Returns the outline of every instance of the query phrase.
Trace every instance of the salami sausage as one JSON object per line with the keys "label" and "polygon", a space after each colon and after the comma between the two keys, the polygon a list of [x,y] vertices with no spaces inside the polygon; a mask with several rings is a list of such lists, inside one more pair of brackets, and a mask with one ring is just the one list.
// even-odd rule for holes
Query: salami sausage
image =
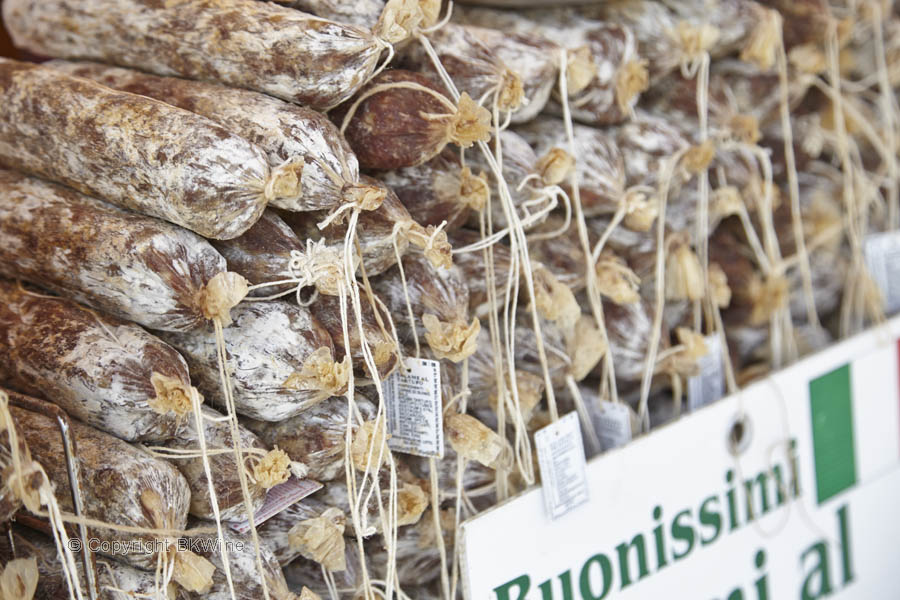
{"label": "salami sausage", "polygon": [[[470,394],[467,407],[479,420],[496,430],[498,401],[497,390],[497,376],[495,368],[495,356],[488,331],[483,329],[479,332],[477,349],[473,355],[469,357],[468,368],[468,381]],[[543,378],[533,373],[519,369],[515,369],[515,380],[511,383],[506,365],[504,363],[502,372],[508,394],[512,385],[516,385],[520,413],[525,424],[530,420],[532,413],[543,397],[544,387]],[[459,365],[454,365],[450,367],[459,370]]]}
{"label": "salami sausage", "polygon": [[[643,300],[627,304],[616,304],[612,302],[604,302],[604,315],[609,347],[613,357],[617,384],[623,391],[640,382],[646,365],[647,350],[653,327],[653,304]],[[668,347],[669,330],[664,326],[661,335],[660,350]],[[603,376],[599,364],[592,373],[597,376]]]}
{"label": "salami sausage", "polygon": [[[396,263],[398,253],[404,255],[410,243],[424,250],[429,260],[436,265],[448,265],[451,261],[451,249],[443,231],[435,231],[434,227],[424,228],[413,219],[395,193],[373,178],[363,177],[363,181],[380,186],[384,191],[384,199],[377,209],[360,213],[357,228],[357,236],[362,252],[362,260],[368,276],[380,274]],[[343,255],[347,226],[345,220],[334,222],[323,229],[317,226],[327,215],[321,213],[282,213],[283,218],[300,239],[323,241],[327,247],[334,249],[339,257]]]}
{"label": "salami sausage", "polygon": [[[436,542],[436,535],[433,515],[430,508],[416,525],[399,529],[395,543],[397,578],[407,595],[417,586],[426,586],[431,582],[439,579],[441,566],[440,554]],[[384,539],[376,537],[366,541],[366,554],[378,576],[383,577],[387,574],[388,556]],[[440,516],[442,533],[447,554],[453,556],[453,534],[455,527],[455,517],[453,509],[445,509]],[[413,597],[418,599],[424,596],[416,592]]]}
{"label": "salami sausage", "polygon": [[[417,483],[397,480],[397,526],[401,527],[417,523],[430,502],[423,488]],[[305,500],[317,500],[322,506],[338,508],[346,515],[350,514],[350,498],[345,481],[335,480],[314,495]],[[362,535],[367,536],[382,532],[382,520],[378,505],[379,500],[373,493],[365,506],[361,506],[362,528]],[[387,470],[380,471],[381,503],[386,509],[389,499],[389,485]],[[345,535],[351,537],[356,535],[352,522],[347,518]]]}
{"label": "salami sausage", "polygon": [[[545,8],[520,11],[502,11],[493,9],[461,7],[453,12],[458,20],[524,36],[535,36],[554,42],[567,50],[566,90],[572,117],[585,123],[597,125],[615,124],[626,120],[649,82],[645,61],[638,55],[636,39],[630,28],[624,25],[585,17],[571,8],[554,6]],[[561,115],[562,107],[556,93],[547,107],[550,112]],[[560,65],[560,54],[558,49],[551,55],[556,65]]]}
{"label": "salami sausage", "polygon": [[[561,148],[555,147],[539,157],[526,139],[508,128],[502,131],[499,137],[502,153],[501,171],[513,204],[516,208],[520,219],[528,223],[530,214],[545,210],[550,204],[554,195],[552,187],[564,180],[573,166],[573,159]],[[502,201],[492,201],[492,217],[495,228],[506,226],[507,220]],[[472,166],[480,171],[491,172],[487,160],[481,153],[474,153],[466,159],[471,161]],[[491,177],[491,194],[496,198],[500,198],[496,178]],[[496,152],[497,137],[491,143],[491,151]]]}
{"label": "salami sausage", "polygon": [[344,134],[363,167],[373,169],[393,169],[422,164],[440,153],[449,142],[465,148],[490,137],[490,113],[464,92],[456,105],[440,92],[440,88],[426,75],[400,69],[394,69],[380,74],[358,94],[354,101],[335,111],[333,119],[338,123],[345,123]]}
{"label": "salami sausage", "polygon": [[374,194],[373,203],[384,192],[360,183],[358,161],[341,134],[326,116],[317,111],[254,92],[212,83],[151,75],[137,71],[92,63],[76,63],[65,61],[51,61],[50,65],[71,75],[91,79],[114,89],[150,97],[206,117],[233,133],[255,144],[266,153],[270,167],[274,169],[285,163],[297,164],[302,171],[301,184],[294,195],[272,198],[269,205],[291,211],[330,210],[343,202],[366,202],[366,196]]}
{"label": "salami sausage", "polygon": [[[616,143],[624,159],[626,186],[644,185],[657,187],[664,162],[668,160],[675,154],[691,144],[691,139],[684,134],[663,115],[637,110],[635,119],[616,127],[614,133]],[[673,191],[678,189],[678,178],[673,178]]]}
{"label": "salami sausage", "polygon": [[[477,26],[449,23],[427,34],[428,38],[444,67],[458,89],[477,99],[487,98],[486,105],[490,107],[495,95],[499,110],[504,113],[511,112],[513,122],[525,122],[537,115],[545,105],[556,82],[559,48],[556,44],[538,36],[525,36],[509,31],[500,31]],[[406,45],[400,56],[400,63],[407,68],[428,73],[435,73],[433,63],[421,44],[415,43]]]}
{"label": "salami sausage", "polygon": [[277,3],[321,17],[341,23],[349,24],[371,29],[376,25],[386,4],[385,0],[359,0],[351,2],[340,0],[273,0]]}
{"label": "salami sausage", "polygon": [[483,171],[476,174],[462,165],[458,149],[446,148],[440,154],[424,164],[385,172],[379,175],[380,179],[396,193],[402,203],[420,224],[437,226],[446,221],[444,230],[450,232],[464,225],[472,212],[484,209],[491,193],[486,175]]}
{"label": "salami sausage", "polygon": [[154,0],[13,0],[3,3],[3,18],[16,45],[45,56],[99,60],[163,75],[175,75],[251,89],[317,109],[329,109],[351,96],[373,73],[385,45],[364,29],[335,23],[278,5],[250,0],[179,0],[161,3]]}
{"label": "salami sausage", "polygon": [[[290,266],[293,253],[303,253],[305,249],[301,241],[274,210],[266,210],[258,221],[245,233],[235,239],[215,241],[213,245],[225,259],[230,270],[241,275],[252,284],[271,283],[293,278]],[[290,283],[277,286],[268,286],[251,291],[249,295],[265,297],[294,288]]]}
{"label": "salami sausage", "polygon": [[410,328],[406,298],[399,268],[396,266],[372,282],[374,290],[383,299],[392,315],[398,315],[396,322],[400,335],[410,339],[412,335],[424,337],[437,359],[445,358],[458,363],[474,352],[480,321],[476,318],[469,320],[469,291],[461,270],[455,266],[448,268],[435,268],[420,253],[408,253],[402,260],[410,304],[416,321],[414,333]]}
{"label": "salami sausage", "polygon": [[173,331],[192,329],[217,316],[228,324],[228,309],[244,296],[240,289],[243,279],[225,272],[225,261],[206,240],[186,230],[158,220],[122,210],[64,187],[10,171],[0,170],[0,273],[8,277],[25,279],[77,301],[154,329]]}
{"label": "salami sausage", "polygon": [[[549,374],[554,388],[562,388],[566,383],[566,378],[570,376],[577,381],[584,379],[599,363],[606,349],[605,343],[592,318],[582,314],[571,326],[565,327],[558,323],[542,320],[541,331],[545,347],[549,349],[546,354]],[[530,319],[525,315],[519,312],[516,328],[515,367],[543,377],[543,370],[540,363],[535,332]]]}
{"label": "salami sausage", "polygon": [[[228,521],[241,521],[246,519],[246,509],[235,458],[229,422],[221,420],[222,415],[213,409],[204,406],[202,410],[205,441],[208,451],[229,450],[225,453],[214,453],[209,456],[209,463],[221,519]],[[168,460],[177,467],[189,484],[191,491],[189,514],[198,518],[214,519],[215,515],[212,509],[208,480],[202,458],[198,457],[185,458],[173,457]],[[267,449],[253,433],[243,427],[239,427],[241,449],[245,451],[245,468],[254,513],[262,506],[266,496],[265,482],[254,477],[254,467]],[[200,446],[195,421],[192,417],[177,437],[163,443],[167,448],[199,451]]]}
{"label": "salami sausage", "polygon": [[[360,293],[363,333],[373,357],[379,379],[383,380],[394,370],[398,363],[396,343],[390,335],[389,322],[384,309],[378,309],[381,325],[376,317],[376,311],[366,293]],[[340,300],[337,296],[320,295],[309,307],[318,320],[329,332],[334,341],[337,359],[341,361],[347,353],[344,341],[343,327],[340,309]],[[355,369],[361,377],[372,377],[365,362],[355,311],[348,308],[348,334],[350,345],[350,357]],[[357,381],[357,385],[365,384],[364,380]]]}
{"label": "salami sausage", "polygon": [[[283,566],[284,575],[290,589],[298,594],[302,594],[302,590],[307,589],[322,598],[328,598],[332,583],[326,582],[322,566],[319,562],[299,556],[289,563]],[[361,589],[364,585],[361,567],[366,558],[364,554],[361,558],[357,544],[345,544],[344,570],[331,573],[329,577],[339,589],[354,590]],[[308,600],[305,596],[301,600]],[[368,570],[371,574],[371,565]]]}
{"label": "salami sausage", "polygon": [[281,565],[286,565],[299,556],[315,561],[330,571],[342,571],[346,569],[346,543],[344,537],[347,518],[342,509],[327,506],[313,499],[305,499],[288,507],[268,520],[260,526],[259,533]]}
{"label": "salami sausage", "polygon": [[[625,190],[626,176],[625,163],[613,137],[604,130],[577,124],[572,126],[576,157],[575,167],[578,177],[580,198],[585,216],[616,212]],[[526,125],[516,128],[516,132],[526,140],[538,155],[546,155],[555,149],[568,147],[565,127],[560,120],[548,117],[540,117]],[[572,190],[567,177],[559,184],[572,196]]]}
{"label": "salami sausage", "polygon": [[[535,287],[536,305],[540,315],[552,321],[562,320],[570,323],[580,315],[580,310],[571,290],[560,282],[552,272],[536,261],[532,261],[532,273]],[[476,315],[483,316],[491,310],[488,293],[486,265],[483,252],[479,251],[460,252],[455,255],[455,261],[463,273],[469,289],[470,310]],[[506,245],[498,243],[492,246],[492,256],[495,286],[494,293],[499,308],[503,304],[511,270],[512,258],[509,249]],[[464,247],[477,242],[481,239],[480,235],[468,229],[459,229],[451,235],[452,244],[457,247]]]}
{"label": "salami sausage", "polygon": [[[186,526],[190,492],[187,482],[175,467],[164,461],[154,458],[123,441],[73,420],[71,430],[77,449],[85,516],[112,524],[151,529],[183,530]],[[11,405],[10,411],[22,431],[35,459],[42,465],[54,487],[57,501],[62,510],[73,512],[72,497],[62,442],[55,419]],[[159,552],[165,547],[155,534],[127,532],[91,526],[88,533],[93,537],[111,542],[121,542],[116,558],[139,568],[155,570]],[[9,391],[10,396],[14,401],[18,395]],[[179,563],[176,559],[176,581]]]}
{"label": "salami sausage", "polygon": [[[280,301],[241,303],[232,312],[234,323],[223,330],[225,348],[231,366],[234,400],[237,412],[261,420],[278,421],[292,416],[329,397],[345,391],[350,368],[349,360],[339,363],[334,362],[334,348],[330,335],[306,308]],[[217,359],[215,336],[212,327],[181,333],[161,333],[162,338],[180,350],[186,359],[198,388],[209,402],[218,406],[226,406]]]}
{"label": "salami sausage", "polygon": [[0,377],[4,384],[34,396],[46,398],[59,405],[69,414],[101,430],[129,441],[159,441],[174,437],[190,409],[190,382],[187,365],[177,351],[136,325],[96,313],[67,299],[49,297],[28,291],[7,280],[0,280],[0,347],[6,359],[0,363]]}
{"label": "salami sausage", "polygon": [[271,171],[263,150],[205,118],[146,97],[115,91],[90,81],[67,75],[55,69],[3,59],[0,63],[0,165],[50,179],[130,209],[173,222],[207,237],[227,239],[239,235],[257,221],[269,198],[294,195],[300,182],[291,165]]}
{"label": "salami sausage", "polygon": [[360,0],[349,2],[342,0],[274,0],[277,2],[340,23],[346,23],[369,29],[380,38],[392,44],[398,44],[404,41],[417,31],[431,27],[437,23],[441,6],[440,0]]}
{"label": "salami sausage", "polygon": [[[31,558],[35,559],[39,575],[34,597],[40,599],[65,598],[69,596],[69,589],[56,546],[50,537],[20,525],[13,525],[9,536],[0,537],[0,561],[7,563],[15,558],[24,559]],[[156,584],[153,573],[137,569],[116,560],[108,559],[98,559],[95,570],[98,577],[99,597],[103,600],[115,600],[123,594],[133,597],[156,598]],[[165,600],[182,600],[186,598],[173,582],[163,592]],[[78,578],[82,585],[82,595],[88,597],[85,574],[81,560],[75,560]]]}
{"label": "salami sausage", "polygon": [[[302,463],[308,468],[308,476],[315,480],[327,482],[344,476],[345,440],[348,415],[348,404],[345,397],[331,397],[292,417],[278,422],[267,422],[248,419],[242,419],[243,424],[256,433],[265,445],[272,447],[276,446],[286,452],[291,460]],[[363,418],[368,421],[374,419],[376,412],[375,406],[361,394],[357,394],[355,401]],[[354,421],[353,428],[353,439],[355,439],[357,427]]]}
{"label": "salami sausage", "polygon": [[[263,573],[258,573],[256,547],[250,537],[225,529],[224,536],[234,589],[233,597],[224,574],[222,546],[215,534],[194,535],[183,539],[189,549],[206,558],[215,566],[210,590],[201,595],[192,595],[192,598],[207,600],[260,600],[263,596],[262,580],[264,580],[271,600],[295,600],[296,596],[289,592],[281,569],[270,548],[261,542],[259,547]],[[215,527],[215,524],[207,521],[196,521],[195,525]]]}

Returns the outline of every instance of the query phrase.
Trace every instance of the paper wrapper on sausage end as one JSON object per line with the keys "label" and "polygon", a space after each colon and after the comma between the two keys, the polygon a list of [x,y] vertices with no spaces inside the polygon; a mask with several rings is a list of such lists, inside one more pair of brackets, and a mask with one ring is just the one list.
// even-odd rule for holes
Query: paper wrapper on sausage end
{"label": "paper wrapper on sausage end", "polygon": [[453,449],[465,459],[477,461],[483,465],[494,469],[507,467],[511,462],[512,452],[507,441],[473,417],[466,414],[452,414],[445,417],[444,424],[446,434]]}
{"label": "paper wrapper on sausage end", "polygon": [[335,572],[347,569],[345,532],[347,517],[341,509],[328,506],[312,497],[302,500],[286,508],[262,524],[258,529],[261,538],[272,551],[279,564],[286,565],[298,557],[314,561]]}

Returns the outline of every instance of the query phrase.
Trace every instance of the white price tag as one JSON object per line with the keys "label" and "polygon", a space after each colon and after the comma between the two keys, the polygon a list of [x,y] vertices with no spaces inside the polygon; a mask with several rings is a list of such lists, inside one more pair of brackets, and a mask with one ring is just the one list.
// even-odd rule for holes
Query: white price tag
{"label": "white price tag", "polygon": [[716,333],[705,337],[704,339],[708,352],[698,360],[699,374],[688,378],[688,410],[693,411],[721,399],[725,394],[724,375],[724,369],[720,339]]}
{"label": "white price tag", "polygon": [[588,501],[588,490],[585,467],[585,457],[579,421],[576,412],[572,412],[557,421],[536,432],[534,437],[541,474],[544,502],[549,519],[556,519]]}
{"label": "white price tag", "polygon": [[900,310],[900,232],[894,231],[871,234],[867,236],[864,245],[864,252],[866,264],[870,275],[881,291],[884,301],[885,314],[890,315]]}
{"label": "white price tag", "polygon": [[[323,485],[315,480],[307,479],[299,479],[293,476],[285,482],[277,485],[268,490],[264,504],[255,514],[254,522],[257,527],[267,520],[300,500],[321,489]],[[249,533],[250,527],[249,520],[229,524],[231,528],[243,534]]]}
{"label": "white price tag", "polygon": [[601,444],[601,449],[604,451],[621,446],[631,441],[632,437],[631,418],[631,411],[626,404],[619,402],[604,402],[600,404],[599,410],[594,413],[594,422]]}
{"label": "white price tag", "polygon": [[440,365],[438,361],[410,357],[404,360],[405,368],[397,369],[384,383],[383,390],[387,405],[387,420],[390,437],[388,443],[392,450],[420,456],[442,458],[444,450],[440,373]]}

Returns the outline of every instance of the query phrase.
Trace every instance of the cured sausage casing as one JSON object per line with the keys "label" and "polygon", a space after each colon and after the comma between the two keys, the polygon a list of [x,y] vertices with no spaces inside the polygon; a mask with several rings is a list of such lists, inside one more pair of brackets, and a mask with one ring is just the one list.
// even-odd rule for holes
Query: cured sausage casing
{"label": "cured sausage casing", "polygon": [[174,437],[190,408],[190,382],[187,365],[177,351],[136,325],[97,313],[64,298],[51,298],[28,292],[7,280],[0,280],[0,350],[6,358],[0,362],[0,379],[5,384],[37,397],[44,397],[59,405],[69,414],[103,431],[129,441],[160,441]]}
{"label": "cured sausage casing", "polygon": [[[186,230],[158,220],[122,210],[64,187],[0,168],[0,274],[33,282],[64,296],[124,319],[158,330],[175,331],[192,329],[206,322],[211,315],[212,280],[227,278],[225,260],[206,240]],[[227,324],[227,312],[221,315]]]}
{"label": "cured sausage casing", "polygon": [[90,81],[70,76],[51,68],[0,59],[0,165],[56,181],[123,207],[173,222],[207,237],[225,239],[239,235],[257,221],[269,198],[294,193],[300,181],[291,169],[270,170],[265,154],[256,146],[203,117],[147,97],[116,91]]}
{"label": "cured sausage casing", "polygon": [[270,3],[251,0],[41,0],[11,0],[3,3],[3,19],[15,44],[34,53],[54,57],[99,60],[163,75],[174,75],[216,82],[258,91],[317,109],[328,109],[348,98],[370,78],[385,46],[367,30],[333,22]]}

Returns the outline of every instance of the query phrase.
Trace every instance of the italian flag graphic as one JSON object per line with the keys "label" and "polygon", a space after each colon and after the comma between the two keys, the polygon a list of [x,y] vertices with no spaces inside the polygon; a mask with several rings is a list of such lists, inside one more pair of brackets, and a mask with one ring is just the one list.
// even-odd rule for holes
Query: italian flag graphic
{"label": "italian flag graphic", "polygon": [[897,418],[897,411],[884,408],[900,406],[898,395],[898,368],[900,357],[898,342],[883,345],[877,350],[809,380],[810,420],[817,504],[822,504],[857,484],[878,475],[897,459],[897,439],[900,434],[900,422]]}

